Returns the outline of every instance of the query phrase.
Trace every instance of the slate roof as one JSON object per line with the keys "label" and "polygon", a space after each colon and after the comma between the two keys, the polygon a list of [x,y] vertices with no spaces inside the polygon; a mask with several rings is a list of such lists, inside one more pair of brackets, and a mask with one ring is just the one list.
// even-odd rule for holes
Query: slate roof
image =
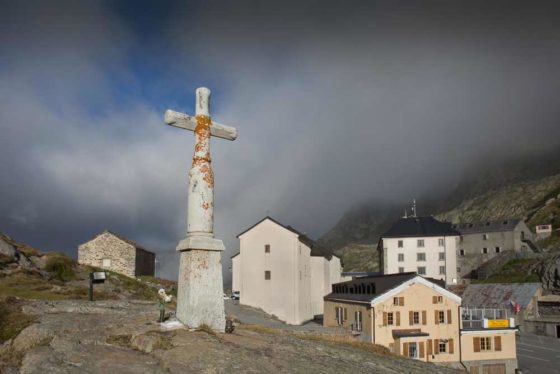
{"label": "slate roof", "polygon": [[429,216],[430,217],[415,217],[401,218],[386,232],[382,236],[382,238],[414,237],[448,236],[459,236],[460,234],[456,230],[452,228],[452,224],[448,222],[442,222],[437,220],[433,217]]}
{"label": "slate roof", "polygon": [[513,231],[515,228],[521,221],[520,219],[505,219],[501,220],[491,221],[474,222],[470,222],[457,224],[453,224],[452,228],[458,231],[461,235],[477,233],[498,232],[509,231]]}
{"label": "slate roof", "polygon": [[502,283],[497,283],[493,284],[469,284],[462,293],[462,306],[467,307],[505,308],[510,306],[510,300],[520,304],[522,308],[526,308],[535,294],[541,287],[541,283],[512,283],[508,284]]}
{"label": "slate roof", "polygon": [[269,216],[266,216],[261,220],[244,231],[236,236],[238,238],[242,235],[249,231],[267,219],[284,228],[298,235],[299,241],[308,246],[311,250],[311,256],[316,257],[325,257],[328,261],[334,256],[338,258],[330,249],[323,246],[318,243],[307,236],[306,234],[302,233],[291,226],[285,225],[274,219]]}
{"label": "slate roof", "polygon": [[[348,281],[334,284],[337,285],[341,285],[354,286],[362,284],[368,285],[375,284],[375,293],[370,294],[350,293],[341,293],[331,292],[323,298],[326,300],[346,300],[360,302],[369,302],[376,297],[387,292],[412,279],[419,275],[415,272],[406,272],[408,273],[403,273],[384,275],[380,275],[361,277]],[[423,277],[425,279],[441,287],[445,288],[445,284],[444,281]]]}

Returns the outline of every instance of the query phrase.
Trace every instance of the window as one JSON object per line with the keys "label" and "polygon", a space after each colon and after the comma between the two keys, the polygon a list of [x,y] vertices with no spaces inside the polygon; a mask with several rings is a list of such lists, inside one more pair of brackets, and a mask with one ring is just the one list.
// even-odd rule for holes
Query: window
{"label": "window", "polygon": [[418,239],[417,242],[417,247],[424,247],[424,240],[420,239]]}
{"label": "window", "polygon": [[439,247],[443,247],[444,245],[444,239],[440,238],[439,240],[438,238],[438,245]]}
{"label": "window", "polygon": [[343,308],[341,307],[336,307],[335,310],[336,313],[335,317],[338,325],[342,325],[343,323]]}
{"label": "window", "polygon": [[270,246],[271,245],[267,244],[265,246],[265,253],[270,253]]}
{"label": "window", "polygon": [[459,254],[460,252],[460,256],[463,256],[461,257],[465,256],[465,250],[464,249],[460,249]]}
{"label": "window", "polygon": [[438,257],[439,261],[444,261],[445,259],[445,252],[439,252]]}
{"label": "window", "polygon": [[393,300],[393,305],[396,306],[404,306],[404,297],[394,297]]}
{"label": "window", "polygon": [[271,278],[271,271],[265,271],[265,280],[270,280]]}
{"label": "window", "polygon": [[444,353],[448,350],[446,349],[447,347],[447,342],[440,340],[439,341],[439,353]]}
{"label": "window", "polygon": [[438,311],[438,323],[440,324],[444,324],[445,322],[445,311]]}
{"label": "window", "polygon": [[387,315],[387,324],[389,325],[393,325],[394,323],[393,312],[389,312]]}
{"label": "window", "polygon": [[495,247],[495,253],[500,253],[500,249],[501,251],[500,247]]}
{"label": "window", "polygon": [[482,237],[483,240],[488,240],[489,236],[488,234],[483,234]]}
{"label": "window", "polygon": [[457,267],[457,273],[460,274],[461,272],[461,268],[459,267]]}
{"label": "window", "polygon": [[439,266],[439,274],[445,274],[445,266]]}
{"label": "window", "polygon": [[491,338],[489,337],[481,337],[480,340],[480,350],[483,351],[491,351]]}
{"label": "window", "polygon": [[426,273],[426,267],[418,267],[417,269],[417,273],[420,275],[425,275]]}
{"label": "window", "polygon": [[399,253],[398,256],[398,262],[404,262],[404,255],[403,253]]}
{"label": "window", "polygon": [[355,314],[355,325],[356,331],[361,332],[362,330],[362,311],[356,311]]}
{"label": "window", "polygon": [[399,273],[404,273],[404,267],[399,267],[398,270]]}
{"label": "window", "polygon": [[426,254],[424,253],[417,253],[417,261],[426,261]]}
{"label": "window", "polygon": [[418,312],[413,312],[413,324],[420,324],[420,313]]}
{"label": "window", "polygon": [[487,254],[488,252],[488,248],[484,247],[484,249],[483,247],[481,251],[482,253],[483,254]]}
{"label": "window", "polygon": [[403,248],[403,240],[398,240],[398,248]]}
{"label": "window", "polygon": [[103,259],[102,262],[102,267],[106,268],[110,268],[111,266],[111,259]]}
{"label": "window", "polygon": [[436,303],[443,303],[443,297],[441,296],[434,296],[433,300],[435,304]]}
{"label": "window", "polygon": [[412,343],[408,343],[408,357],[412,358],[416,358],[417,356],[417,343],[415,342],[410,342]]}

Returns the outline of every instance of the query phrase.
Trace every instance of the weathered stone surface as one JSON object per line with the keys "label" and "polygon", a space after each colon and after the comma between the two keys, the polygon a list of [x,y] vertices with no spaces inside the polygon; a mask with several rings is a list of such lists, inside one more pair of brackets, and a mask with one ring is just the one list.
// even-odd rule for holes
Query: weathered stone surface
{"label": "weathered stone surface", "polygon": [[33,324],[22,331],[14,340],[12,344],[12,349],[17,353],[26,351],[36,346],[43,345],[49,343],[54,336],[54,332],[46,328],[39,324]]}
{"label": "weathered stone surface", "polygon": [[0,254],[13,258],[15,255],[16,250],[14,246],[0,238]]}
{"label": "weathered stone surface", "polygon": [[540,277],[544,288],[551,289],[556,288],[556,289],[560,288],[560,253],[555,253],[550,255],[541,261],[536,270]]}
{"label": "weathered stone surface", "polygon": [[161,345],[162,338],[158,335],[154,334],[139,334],[141,335],[136,335],[132,337],[130,344],[132,348],[148,354],[151,353]]}
{"label": "weathered stone surface", "polygon": [[[288,333],[274,334],[255,332],[239,326],[233,334],[211,334],[183,329],[162,333],[158,324],[153,322],[153,305],[129,303],[126,315],[119,313],[107,303],[102,305],[107,311],[103,313],[78,313],[70,311],[64,301],[62,307],[57,307],[58,301],[48,308],[59,312],[40,314],[40,327],[49,331],[48,335],[53,337],[49,344],[36,346],[25,352],[20,369],[24,374],[63,373],[191,373],[195,372],[208,373],[250,372],[257,373],[293,372],[348,373],[376,372],[381,373],[455,373],[449,369],[408,359],[380,354],[345,345],[302,339]],[[137,351],[126,344],[120,345],[107,343],[109,336],[126,335],[160,337],[166,341],[166,347],[158,347],[154,339],[138,338]],[[33,308],[39,312],[46,303],[32,302],[39,305]],[[7,370],[0,361],[0,371]],[[151,350],[150,355],[142,352]]]}
{"label": "weathered stone surface", "polygon": [[31,256],[29,259],[32,264],[36,267],[40,269],[45,269],[46,264],[47,260],[47,256]]}
{"label": "weathered stone surface", "polygon": [[180,267],[177,302],[177,318],[188,327],[193,328],[197,328],[204,324],[217,331],[222,332],[225,330],[225,320],[222,279],[221,252],[215,251],[191,250],[181,252]]}

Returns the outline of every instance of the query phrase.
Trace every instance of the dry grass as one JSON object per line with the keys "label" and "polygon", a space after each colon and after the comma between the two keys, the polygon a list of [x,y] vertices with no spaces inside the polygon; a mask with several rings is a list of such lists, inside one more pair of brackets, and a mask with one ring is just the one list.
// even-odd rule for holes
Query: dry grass
{"label": "dry grass", "polygon": [[268,327],[259,325],[247,324],[240,324],[238,328],[265,334],[293,336],[305,340],[341,345],[355,348],[384,355],[396,356],[388,350],[390,349],[383,346],[366,342],[355,340],[357,339],[349,335],[335,334],[312,334],[301,332],[291,331],[287,331]]}
{"label": "dry grass", "polygon": [[125,347],[129,347],[131,340],[132,336],[129,334],[123,334],[119,335],[111,335],[107,337],[106,342],[107,343],[113,345],[115,345]]}
{"label": "dry grass", "polygon": [[15,337],[25,328],[35,322],[36,318],[22,313],[20,303],[14,297],[7,297],[0,301],[0,344]]}
{"label": "dry grass", "polygon": [[199,331],[204,332],[211,335],[216,335],[216,333],[211,327],[206,324],[203,324],[199,326],[196,331]]}

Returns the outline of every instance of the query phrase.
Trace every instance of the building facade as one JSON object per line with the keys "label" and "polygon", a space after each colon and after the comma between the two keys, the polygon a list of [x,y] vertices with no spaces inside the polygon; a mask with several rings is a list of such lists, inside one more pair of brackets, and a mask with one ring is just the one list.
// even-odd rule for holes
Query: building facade
{"label": "building facade", "polygon": [[409,217],[400,219],[381,237],[377,248],[380,261],[380,268],[384,274],[392,274],[410,272],[416,272],[420,275],[436,279],[444,280],[446,284],[454,284],[458,283],[456,259],[456,250],[460,234],[452,228],[450,223],[439,221],[432,217]]}
{"label": "building facade", "polygon": [[505,220],[477,222],[455,224],[451,227],[459,232],[460,236],[457,251],[457,269],[459,277],[463,279],[478,278],[477,269],[483,265],[498,256],[504,256],[504,252],[509,251],[510,255],[515,256],[515,253],[537,251],[533,243],[533,235],[527,226],[522,220],[516,219],[503,219]]}
{"label": "building facade", "polygon": [[113,271],[131,277],[146,275],[154,276],[155,266],[155,254],[139,245],[110,231],[106,230],[88,242],[81,244],[78,248],[78,264],[87,265]]}
{"label": "building facade", "polygon": [[301,324],[323,313],[323,297],[330,292],[332,284],[340,281],[342,269],[340,259],[302,233],[269,217],[265,218],[239,235],[240,249],[238,254],[232,257],[232,291],[239,291],[241,304],[259,308],[289,324]]}
{"label": "building facade", "polygon": [[[489,368],[505,373],[514,373],[517,366],[515,343],[515,326],[500,313],[500,319],[492,320],[476,314],[464,314],[461,308],[461,298],[444,288],[442,280],[428,279],[413,273],[402,273],[389,275],[363,277],[333,285],[331,293],[325,297],[324,318],[323,322],[325,326],[338,327],[348,330],[358,339],[387,347],[393,353],[415,359],[461,369],[468,368],[470,373],[488,372]],[[465,316],[471,317],[468,326],[463,326]]]}

